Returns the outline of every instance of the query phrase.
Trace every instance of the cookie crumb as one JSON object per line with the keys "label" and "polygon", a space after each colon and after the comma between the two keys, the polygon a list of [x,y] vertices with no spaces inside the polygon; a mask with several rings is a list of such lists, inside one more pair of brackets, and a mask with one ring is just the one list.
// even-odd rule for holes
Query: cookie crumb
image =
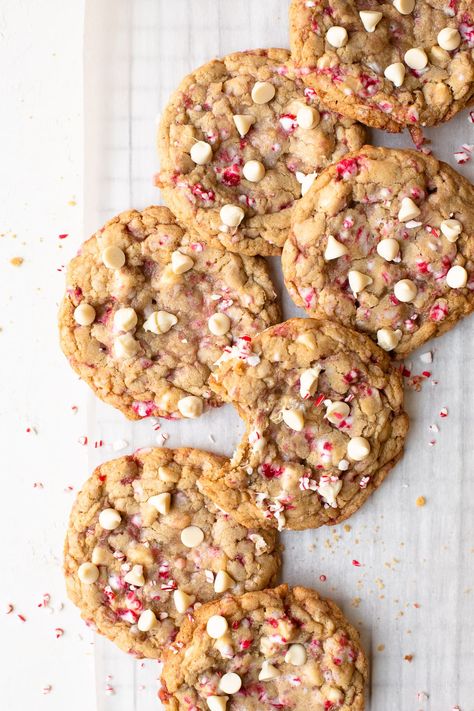
{"label": "cookie crumb", "polygon": [[383,644],[379,644],[377,647],[377,651],[379,652],[383,652],[385,649],[385,645]]}
{"label": "cookie crumb", "polygon": [[411,663],[413,659],[413,655],[411,654],[409,654],[404,656],[404,660],[410,663]]}
{"label": "cookie crumb", "polygon": [[19,256],[18,256],[11,258],[10,263],[11,265],[17,267],[21,266],[24,262],[24,258]]}
{"label": "cookie crumb", "polygon": [[419,496],[416,500],[416,506],[419,507],[424,507],[426,503],[426,500],[424,496]]}

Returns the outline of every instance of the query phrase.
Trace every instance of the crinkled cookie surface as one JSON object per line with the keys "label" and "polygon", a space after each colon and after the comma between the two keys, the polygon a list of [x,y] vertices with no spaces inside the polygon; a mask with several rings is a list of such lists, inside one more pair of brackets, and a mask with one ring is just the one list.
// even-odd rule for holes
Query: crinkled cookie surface
{"label": "crinkled cookie surface", "polygon": [[161,698],[169,711],[261,711],[277,709],[299,711],[362,711],[364,707],[364,688],[368,674],[368,664],[360,645],[358,632],[349,624],[338,607],[333,602],[320,598],[316,592],[307,588],[282,585],[272,590],[246,594],[240,597],[230,596],[204,606],[197,612],[195,625],[185,622],[175,643],[167,652],[162,678]]}
{"label": "crinkled cookie surface", "polygon": [[290,11],[290,32],[292,55],[306,83],[317,90],[324,102],[334,110],[361,121],[367,125],[398,132],[406,126],[413,127],[436,125],[449,119],[471,102],[474,91],[474,13],[472,3],[466,0],[399,0],[385,2],[350,0],[292,0]]}
{"label": "crinkled cookie surface", "polygon": [[206,452],[190,449],[150,449],[107,462],[97,468],[78,496],[72,511],[65,544],[65,570],[67,590],[70,598],[78,606],[85,621],[126,651],[140,657],[160,658],[164,648],[173,642],[184,619],[191,619],[201,603],[212,600],[224,593],[238,594],[263,588],[274,583],[280,565],[279,546],[272,532],[247,529],[237,524],[200,493],[198,486],[200,476],[221,468],[227,460]]}
{"label": "crinkled cookie surface", "polygon": [[282,263],[286,284],[294,301],[314,317],[332,319],[370,335],[386,350],[404,356],[430,338],[447,331],[474,308],[474,189],[469,182],[446,164],[418,152],[366,146],[362,150],[324,171],[295,210],[292,230],[283,252]]}
{"label": "crinkled cookie surface", "polygon": [[289,228],[292,209],[316,173],[351,150],[356,150],[364,144],[365,132],[362,126],[335,114],[322,105],[311,88],[305,88],[303,82],[295,77],[288,63],[289,53],[281,48],[236,53],[204,65],[184,79],[165,110],[161,121],[158,144],[161,161],[161,171],[158,180],[166,202],[182,222],[198,229],[204,239],[215,240],[229,250],[243,254],[279,254]]}
{"label": "crinkled cookie surface", "polygon": [[243,524],[295,529],[304,529],[340,522],[357,510],[380,483],[401,456],[409,421],[403,409],[403,393],[400,373],[392,366],[389,357],[368,337],[331,322],[319,322],[312,319],[291,319],[265,331],[241,348],[235,347],[224,354],[210,381],[212,387],[222,399],[235,405],[247,426],[247,430],[230,464],[202,479],[202,490],[221,507]]}
{"label": "crinkled cookie surface", "polygon": [[81,247],[79,254],[70,263],[67,274],[67,290],[61,306],[59,320],[61,345],[72,367],[92,388],[99,397],[119,409],[131,420],[152,415],[172,418],[197,417],[206,409],[221,404],[208,387],[208,378],[214,363],[230,343],[242,336],[252,336],[279,320],[280,312],[266,263],[262,258],[243,257],[210,247],[178,225],[167,207],[151,207],[141,212],[130,210],[111,220]]}

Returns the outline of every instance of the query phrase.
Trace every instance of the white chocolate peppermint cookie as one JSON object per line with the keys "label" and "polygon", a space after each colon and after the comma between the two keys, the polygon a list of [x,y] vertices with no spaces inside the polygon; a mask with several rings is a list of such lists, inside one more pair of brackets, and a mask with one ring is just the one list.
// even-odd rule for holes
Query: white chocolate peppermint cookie
{"label": "white chocolate peppermint cookie", "polygon": [[408,126],[419,136],[419,127],[435,125],[448,120],[471,102],[474,94],[474,12],[472,3],[467,0],[399,0],[371,3],[341,0],[292,0],[290,11],[290,33],[292,56],[305,83],[316,91],[330,108],[367,125],[397,132]]}
{"label": "white chocolate peppermint cookie", "polygon": [[221,470],[215,470],[201,480],[202,491],[243,525],[298,529],[314,528],[326,524],[340,523],[358,509],[381,482],[401,456],[409,421],[403,410],[403,395],[401,375],[391,364],[389,356],[368,337],[331,322],[319,322],[312,319],[291,319],[265,331],[250,342],[245,354],[235,348],[224,354],[210,381],[211,387],[222,399],[235,405],[248,428],[230,463]]}
{"label": "white chocolate peppermint cookie", "polygon": [[[310,194],[295,208],[293,226],[282,255],[282,265],[286,284],[294,301],[315,318],[328,318],[369,334],[386,350],[404,356],[430,338],[444,333],[474,309],[474,187],[446,164],[419,152],[366,146],[362,150],[325,170],[316,181]],[[327,259],[327,249],[332,250],[334,241],[343,248],[335,258]]]}
{"label": "white chocolate peppermint cookie", "polygon": [[128,211],[111,220],[82,246],[78,254],[70,263],[67,274],[67,290],[60,309],[59,321],[61,345],[72,367],[92,388],[99,397],[119,409],[131,420],[153,415],[173,418],[195,418],[210,407],[220,404],[208,387],[208,375],[224,348],[241,337],[251,337],[280,319],[276,296],[265,261],[261,258],[243,257],[212,248],[177,223],[167,207],[150,207],[142,212]]}
{"label": "white chocolate peppermint cookie", "polygon": [[163,191],[165,201],[183,223],[199,231],[204,240],[216,240],[229,251],[250,255],[279,254],[289,228],[292,208],[320,170],[363,144],[365,133],[363,127],[333,113],[321,104],[314,91],[297,79],[288,64],[289,54],[286,50],[269,49],[237,53],[204,65],[185,78],[163,113],[158,140],[162,168],[157,180]]}
{"label": "white chocolate peppermint cookie", "polygon": [[83,619],[126,651],[139,657],[160,658],[165,647],[173,643],[184,618],[191,619],[201,604],[224,594],[259,590],[273,583],[279,568],[279,549],[275,536],[269,531],[249,530],[237,524],[199,492],[199,477],[221,468],[227,460],[206,452],[190,449],[149,449],[105,463],[96,469],[79,494],[72,510],[65,545],[65,576],[69,597],[79,607]]}
{"label": "white chocolate peppermint cookie", "polygon": [[[160,697],[168,711],[273,711],[278,708],[295,711],[363,711],[365,686],[368,676],[368,663],[360,644],[359,635],[332,601],[323,599],[313,590],[301,587],[290,588],[283,584],[274,589],[237,596],[233,595],[205,605],[196,613],[194,625],[186,619],[175,642],[166,652]],[[214,628],[223,635],[216,639]]]}

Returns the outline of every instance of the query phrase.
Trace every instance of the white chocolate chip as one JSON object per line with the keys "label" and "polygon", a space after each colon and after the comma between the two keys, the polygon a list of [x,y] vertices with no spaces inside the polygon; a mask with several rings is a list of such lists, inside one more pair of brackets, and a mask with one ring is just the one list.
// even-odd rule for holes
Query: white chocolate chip
{"label": "white chocolate chip", "polygon": [[101,511],[99,515],[99,523],[102,528],[106,530],[114,530],[120,525],[121,521],[121,516],[119,512],[112,508],[108,508]]}
{"label": "white chocolate chip", "polygon": [[228,698],[227,696],[222,696],[212,695],[207,697],[206,701],[209,709],[209,711],[226,711]]}
{"label": "white chocolate chip", "polygon": [[233,118],[236,127],[241,137],[244,137],[248,132],[253,124],[255,123],[256,119],[254,116],[248,115],[234,115]]}
{"label": "white chocolate chip", "polygon": [[447,51],[451,51],[457,49],[461,42],[461,36],[458,30],[454,28],[446,27],[439,32],[437,37],[438,45],[443,49]]}
{"label": "white chocolate chip", "polygon": [[407,197],[402,198],[398,214],[398,220],[402,222],[406,222],[413,219],[419,215],[421,211],[411,198]]}
{"label": "white chocolate chip", "polygon": [[265,681],[274,679],[280,676],[280,671],[273,665],[269,662],[265,660],[262,664],[261,670],[258,677],[260,681]]}
{"label": "white chocolate chip", "polygon": [[184,614],[193,602],[193,597],[189,595],[183,591],[178,589],[173,592],[173,601],[176,609],[179,614]]}
{"label": "white chocolate chip", "polygon": [[178,322],[178,318],[175,315],[165,311],[156,311],[151,313],[143,325],[144,330],[159,335],[166,333]]}
{"label": "white chocolate chip", "polygon": [[81,582],[88,585],[92,584],[96,582],[99,576],[99,570],[95,564],[87,562],[80,565],[78,569],[78,576]]}
{"label": "white chocolate chip", "polygon": [[74,318],[77,324],[81,326],[86,326],[90,325],[94,322],[96,314],[94,307],[87,303],[83,302],[77,306],[74,311]]}
{"label": "white chocolate chip", "polygon": [[158,475],[160,480],[168,483],[170,482],[175,483],[179,481],[180,477],[180,473],[167,466],[160,466],[158,469]]}
{"label": "white chocolate chip", "polygon": [[253,102],[257,104],[265,104],[269,102],[274,98],[276,91],[274,85],[268,82],[263,82],[259,81],[254,84],[251,94]]}
{"label": "white chocolate chip", "polygon": [[384,76],[390,81],[397,87],[401,87],[404,81],[406,72],[405,67],[401,62],[396,62],[387,66],[384,72]]}
{"label": "white chocolate chip", "polygon": [[340,26],[331,26],[328,30],[326,34],[326,40],[332,47],[336,48],[340,48],[346,45],[348,40],[348,36],[347,32],[345,28]]}
{"label": "white chocolate chip", "polygon": [[136,312],[133,308],[121,308],[116,311],[113,318],[114,328],[118,331],[129,331],[133,329],[137,324],[138,320]]}
{"label": "white chocolate chip", "polygon": [[214,642],[214,648],[217,649],[223,658],[233,658],[233,653],[232,640],[231,636],[228,632]]}
{"label": "white chocolate chip", "polygon": [[302,106],[298,111],[296,116],[296,120],[300,128],[308,130],[315,128],[319,124],[320,120],[320,115],[317,109],[313,107],[307,106]]}
{"label": "white chocolate chip", "polygon": [[356,295],[365,289],[369,285],[373,283],[373,279],[371,277],[356,270],[350,270],[348,273],[348,277],[349,285],[355,296]]}
{"label": "white chocolate chip", "polygon": [[114,350],[116,358],[121,358],[125,359],[134,357],[137,353],[141,345],[133,337],[130,333],[126,333],[119,336],[114,339]]}
{"label": "white chocolate chip", "polygon": [[140,616],[138,620],[137,625],[138,629],[143,632],[147,632],[154,628],[157,623],[157,619],[155,614],[152,610],[148,609],[143,611]]}
{"label": "white chocolate chip", "polygon": [[142,587],[145,583],[145,579],[143,573],[143,565],[134,565],[130,571],[124,576],[124,581],[127,583],[136,587]]}
{"label": "white chocolate chip", "polygon": [[301,410],[293,409],[287,409],[282,411],[282,418],[286,425],[291,429],[299,432],[303,430],[304,426],[304,416]]}
{"label": "white chocolate chip", "polygon": [[303,196],[309,191],[317,177],[317,173],[311,173],[306,175],[305,175],[302,181],[301,182],[301,195]]}
{"label": "white chocolate chip", "polygon": [[264,178],[265,174],[265,166],[260,161],[256,160],[250,160],[245,163],[242,170],[245,179],[251,182],[255,183],[260,182]]}
{"label": "white chocolate chip", "polygon": [[316,367],[310,368],[302,372],[300,376],[300,396],[305,399],[313,395],[317,387],[318,383],[319,375],[322,369],[319,365]]}
{"label": "white chocolate chip", "polygon": [[441,222],[440,227],[441,231],[448,241],[452,243],[456,242],[460,235],[462,231],[462,224],[458,220],[454,219],[448,219]]}
{"label": "white chocolate chip", "polygon": [[126,259],[125,254],[121,248],[114,246],[110,246],[105,248],[102,252],[101,256],[103,264],[110,269],[119,269],[123,267],[125,263]]}
{"label": "white chocolate chip", "polygon": [[333,705],[341,705],[344,700],[344,696],[343,692],[339,689],[335,687],[330,687],[326,689],[325,695],[327,700]]}
{"label": "white chocolate chip", "polygon": [[305,664],[307,659],[307,654],[305,648],[302,644],[297,643],[290,646],[285,656],[285,661],[287,664],[291,664],[295,666],[301,666]]}
{"label": "white chocolate chip", "polygon": [[168,514],[170,510],[171,506],[171,494],[168,492],[164,492],[153,496],[148,499],[147,503],[152,506],[160,513],[164,515]]}
{"label": "white chocolate chip", "polygon": [[190,270],[194,265],[194,260],[190,257],[188,255],[184,254],[178,250],[175,250],[171,255],[171,267],[174,274],[179,275],[184,273]]}
{"label": "white chocolate chip", "polygon": [[446,276],[446,282],[449,287],[454,289],[461,288],[465,287],[467,283],[468,278],[468,274],[465,268],[459,265],[456,265],[450,268]]}
{"label": "white chocolate chip", "polygon": [[226,618],[220,615],[212,615],[208,620],[206,625],[206,629],[207,633],[210,637],[214,639],[218,639],[226,633],[228,629],[228,624]]}
{"label": "white chocolate chip", "polygon": [[238,227],[241,223],[245,216],[245,212],[241,207],[234,205],[230,204],[226,204],[221,208],[220,213],[220,218],[222,222],[225,226],[232,227]]}
{"label": "white chocolate chip", "polygon": [[242,681],[239,675],[234,672],[228,672],[222,676],[219,682],[219,690],[227,694],[233,694],[237,693],[240,689],[242,685]]}
{"label": "white chocolate chip", "polygon": [[382,349],[386,351],[390,351],[396,348],[400,342],[402,336],[402,332],[400,329],[394,330],[390,328],[382,328],[377,331],[377,343]]}
{"label": "white chocolate chip", "polygon": [[385,260],[389,262],[392,261],[398,257],[400,249],[400,246],[397,240],[393,238],[387,238],[381,240],[377,245],[376,249],[378,254]]}
{"label": "white chocolate chip", "polygon": [[337,401],[335,402],[330,402],[327,406],[325,417],[327,420],[333,424],[338,425],[350,414],[350,408],[348,404],[342,401]]}
{"label": "white chocolate chip", "polygon": [[398,301],[405,303],[413,302],[417,295],[417,288],[415,284],[412,280],[404,279],[397,282],[394,286],[394,294]]}
{"label": "white chocolate chip", "polygon": [[202,414],[203,410],[203,403],[202,399],[196,396],[191,395],[183,398],[179,400],[177,406],[179,411],[183,417],[188,418],[197,418]]}
{"label": "white chocolate chip", "polygon": [[226,314],[222,313],[215,313],[209,318],[208,323],[208,327],[210,331],[213,335],[220,336],[227,334],[230,329],[231,323],[230,318]]}
{"label": "white chocolate chip", "polygon": [[305,346],[308,350],[315,351],[317,348],[317,344],[316,339],[314,333],[309,331],[305,331],[296,338],[296,342],[300,344]]}
{"label": "white chocolate chip", "polygon": [[347,446],[347,453],[348,457],[354,461],[361,461],[369,455],[370,451],[370,444],[368,440],[363,437],[359,436],[350,439]]}
{"label": "white chocolate chip", "polygon": [[338,258],[347,254],[348,250],[346,246],[338,241],[333,235],[328,235],[327,244],[325,249],[324,256],[325,261],[330,261]]}
{"label": "white chocolate chip", "polygon": [[428,62],[428,57],[426,53],[423,49],[419,48],[412,48],[406,51],[404,56],[404,60],[408,67],[419,71],[423,69],[427,66]]}
{"label": "white chocolate chip", "polygon": [[359,14],[362,23],[366,31],[370,33],[374,32],[375,28],[383,17],[383,13],[376,11],[360,11]]}
{"label": "white chocolate chip", "polygon": [[213,154],[211,146],[207,143],[203,141],[197,141],[192,147],[190,152],[190,156],[194,163],[198,165],[205,165],[209,163],[212,159]]}
{"label": "white chocolate chip", "polygon": [[193,525],[194,526],[189,526],[183,529],[181,533],[181,541],[185,546],[189,548],[193,548],[199,546],[203,542],[204,538],[204,534],[202,530],[198,527]]}
{"label": "white chocolate chip", "polygon": [[221,570],[217,572],[216,577],[214,583],[214,589],[216,593],[222,593],[234,586],[235,580],[225,571]]}
{"label": "white chocolate chip", "polygon": [[104,548],[100,546],[96,546],[93,550],[91,559],[93,564],[98,565],[105,565],[108,561],[111,554]]}
{"label": "white chocolate chip", "polygon": [[410,14],[413,10],[415,6],[415,0],[394,0],[393,4],[396,10],[401,14],[406,15]]}

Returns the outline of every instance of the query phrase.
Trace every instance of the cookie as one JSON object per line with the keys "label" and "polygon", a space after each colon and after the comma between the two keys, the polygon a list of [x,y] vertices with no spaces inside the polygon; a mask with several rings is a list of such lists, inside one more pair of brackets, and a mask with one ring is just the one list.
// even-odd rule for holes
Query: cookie
{"label": "cookie", "polygon": [[236,53],[204,65],[185,78],[165,109],[159,130],[158,144],[162,169],[157,180],[167,204],[183,223],[198,230],[204,240],[215,240],[229,251],[250,255],[279,254],[289,228],[293,206],[321,169],[364,144],[365,131],[360,125],[336,115],[323,106],[312,89],[305,89],[303,82],[295,77],[288,65],[289,53],[279,48]]}
{"label": "cookie", "polygon": [[263,259],[243,257],[210,248],[194,235],[177,224],[171,212],[166,207],[150,207],[142,212],[130,210],[111,220],[81,247],[78,255],[70,263],[67,274],[67,291],[61,306],[59,319],[61,346],[74,370],[88,383],[100,398],[119,409],[131,420],[153,415],[172,419],[196,417],[209,408],[221,403],[208,387],[208,378],[214,363],[227,345],[240,337],[250,337],[279,320],[279,309],[267,266]]}
{"label": "cookie", "polygon": [[407,126],[417,129],[422,126],[432,126],[448,120],[472,101],[474,93],[474,14],[471,1],[465,0],[395,0],[391,2],[361,3],[354,0],[292,0],[290,11],[290,32],[292,55],[306,83],[317,91],[323,101],[332,109],[371,126],[397,132]]}
{"label": "cookie", "polygon": [[430,338],[445,332],[474,309],[474,187],[447,165],[430,156],[412,151],[368,147],[324,171],[295,210],[292,230],[284,249],[282,263],[286,284],[294,301],[315,318],[328,318],[367,333],[386,350],[403,357]]}
{"label": "cookie", "polygon": [[196,613],[194,625],[186,619],[175,643],[166,653],[160,697],[169,711],[261,711],[286,708],[295,711],[364,711],[364,689],[368,675],[368,662],[360,645],[359,634],[347,621],[340,610],[332,601],[323,599],[313,590],[301,587],[290,588],[282,585],[274,589],[245,594],[239,597],[233,595],[205,605]]}
{"label": "cookie", "polygon": [[224,401],[233,403],[246,423],[247,430],[230,464],[203,477],[201,484],[204,492],[223,509],[244,525],[297,529],[315,528],[325,524],[338,524],[355,512],[378,486],[401,456],[409,421],[403,410],[402,376],[391,364],[389,356],[365,336],[335,323],[295,318],[266,330],[241,349],[229,348],[210,380],[211,387]]}
{"label": "cookie", "polygon": [[78,496],[71,514],[65,545],[65,572],[68,595],[80,609],[83,619],[126,651],[138,657],[161,658],[163,649],[173,642],[184,619],[191,619],[201,604],[224,594],[259,590],[273,584],[279,568],[279,546],[271,532],[247,529],[237,524],[199,492],[199,476],[222,468],[226,460],[206,452],[190,449],[147,449],[103,464],[96,469]]}

